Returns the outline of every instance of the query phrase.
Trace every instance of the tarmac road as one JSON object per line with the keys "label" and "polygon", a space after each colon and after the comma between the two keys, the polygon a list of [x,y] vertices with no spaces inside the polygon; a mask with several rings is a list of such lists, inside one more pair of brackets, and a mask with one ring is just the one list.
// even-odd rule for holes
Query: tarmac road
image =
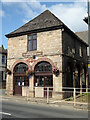
{"label": "tarmac road", "polygon": [[86,111],[77,110],[73,110],[69,108],[69,109],[52,106],[53,107],[46,105],[47,106],[38,104],[32,104],[27,102],[13,101],[4,100],[3,102],[2,100],[2,113],[1,112],[0,115],[1,113],[4,119],[5,118],[88,118],[88,112]]}

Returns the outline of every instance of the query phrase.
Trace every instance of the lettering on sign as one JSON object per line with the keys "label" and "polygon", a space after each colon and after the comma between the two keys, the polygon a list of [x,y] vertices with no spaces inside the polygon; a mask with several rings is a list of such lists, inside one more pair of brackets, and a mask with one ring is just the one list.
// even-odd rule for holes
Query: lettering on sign
{"label": "lettering on sign", "polygon": [[26,52],[28,53],[23,53],[22,56],[24,57],[28,57],[26,58],[34,56],[42,55],[42,52]]}

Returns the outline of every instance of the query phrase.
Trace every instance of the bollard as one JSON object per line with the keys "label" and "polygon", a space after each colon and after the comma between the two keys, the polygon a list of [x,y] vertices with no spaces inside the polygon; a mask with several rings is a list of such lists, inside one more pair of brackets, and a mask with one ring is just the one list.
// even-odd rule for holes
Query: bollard
{"label": "bollard", "polygon": [[73,92],[74,102],[74,108],[76,104],[76,89],[74,87],[74,94]]}
{"label": "bollard", "polygon": [[49,104],[49,87],[47,87],[47,104]]}

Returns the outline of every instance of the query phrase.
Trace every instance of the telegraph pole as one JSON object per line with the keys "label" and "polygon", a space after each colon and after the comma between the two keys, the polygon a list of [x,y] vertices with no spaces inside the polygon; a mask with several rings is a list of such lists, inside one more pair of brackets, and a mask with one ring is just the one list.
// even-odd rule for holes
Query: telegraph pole
{"label": "telegraph pole", "polygon": [[88,0],[88,42],[89,48],[89,52],[88,65],[88,73],[89,85],[90,83],[90,0]]}

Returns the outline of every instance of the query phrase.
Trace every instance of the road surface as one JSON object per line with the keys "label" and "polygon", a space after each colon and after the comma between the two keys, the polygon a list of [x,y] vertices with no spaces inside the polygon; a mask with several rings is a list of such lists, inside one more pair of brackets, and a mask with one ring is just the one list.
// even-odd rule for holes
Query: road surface
{"label": "road surface", "polygon": [[36,104],[32,104],[28,102],[13,101],[7,100],[3,100],[2,103],[2,112],[0,112],[4,118],[88,118],[88,113],[87,111],[75,110],[68,108],[70,109],[66,108],[63,108],[52,106]]}

